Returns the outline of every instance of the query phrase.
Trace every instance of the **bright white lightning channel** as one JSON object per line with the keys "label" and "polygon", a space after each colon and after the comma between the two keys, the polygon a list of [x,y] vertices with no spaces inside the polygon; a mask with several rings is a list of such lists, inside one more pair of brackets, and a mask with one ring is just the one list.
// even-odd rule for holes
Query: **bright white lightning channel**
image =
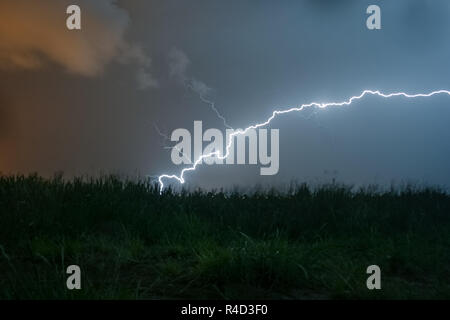
{"label": "bright white lightning channel", "polygon": [[160,192],[162,193],[164,186],[163,179],[175,179],[181,184],[185,183],[184,174],[190,171],[195,171],[197,167],[202,161],[203,159],[215,157],[223,160],[229,156],[234,136],[245,135],[250,130],[266,126],[277,116],[283,114],[293,112],[299,112],[309,107],[316,107],[324,109],[325,108],[335,106],[337,107],[350,105],[356,100],[358,100],[369,94],[372,95],[376,95],[385,98],[400,96],[407,98],[430,97],[439,94],[445,94],[450,95],[450,91],[446,90],[439,90],[428,93],[408,94],[404,92],[398,92],[386,94],[379,91],[365,90],[359,95],[354,96],[345,101],[324,103],[313,102],[296,107],[282,110],[275,110],[272,114],[266,121],[252,125],[244,129],[237,130],[231,133],[227,138],[226,154],[220,154],[220,151],[215,151],[207,154],[203,154],[195,161],[191,167],[184,168],[180,173],[179,176],[175,175],[162,174],[157,178],[160,186]]}

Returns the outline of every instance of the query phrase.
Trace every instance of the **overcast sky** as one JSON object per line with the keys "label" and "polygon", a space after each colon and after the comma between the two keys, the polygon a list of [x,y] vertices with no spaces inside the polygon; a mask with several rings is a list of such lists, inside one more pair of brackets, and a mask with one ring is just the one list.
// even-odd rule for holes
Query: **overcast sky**
{"label": "overcast sky", "polygon": [[[61,170],[68,176],[84,174],[115,173],[144,176],[178,172],[181,168],[172,164],[169,150],[164,149],[164,140],[155,129],[155,123],[162,133],[169,134],[178,127],[193,130],[193,120],[202,120],[204,128],[225,129],[222,122],[198,94],[205,93],[232,127],[239,128],[264,120],[277,108],[285,108],[311,102],[342,101],[367,89],[416,93],[450,88],[449,66],[450,2],[446,0],[347,1],[323,0],[288,1],[214,0],[175,1],[171,0],[93,1],[40,0],[36,1],[2,0],[0,6],[0,171],[4,173],[37,173],[47,176]],[[259,166],[205,166],[186,176],[191,184],[206,187],[261,184],[278,185],[292,181],[325,182],[334,178],[338,181],[358,184],[404,182],[450,185],[450,97],[446,95],[414,100],[368,97],[349,106],[280,116],[270,124],[280,132],[280,169],[278,175],[260,177]],[[67,4],[80,4],[82,12],[82,31],[68,31],[65,26]],[[371,3],[381,6],[382,29],[371,31],[366,28],[366,9]]]}

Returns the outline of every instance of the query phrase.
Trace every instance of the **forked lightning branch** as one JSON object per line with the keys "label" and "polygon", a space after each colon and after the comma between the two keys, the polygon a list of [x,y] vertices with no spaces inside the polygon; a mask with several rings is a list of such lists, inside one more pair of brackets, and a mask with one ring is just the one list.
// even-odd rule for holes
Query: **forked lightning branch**
{"label": "forked lightning branch", "polygon": [[[162,174],[158,178],[161,193],[164,188],[164,180],[176,180],[182,184],[185,182],[185,174],[191,171],[195,171],[199,165],[205,162],[209,164],[222,163],[224,159],[226,163],[234,163],[234,144],[235,137],[256,136],[256,130],[266,126],[279,115],[295,112],[300,112],[309,107],[316,107],[322,109],[330,107],[338,107],[347,106],[360,99],[368,95],[374,95],[383,98],[403,97],[404,98],[425,98],[440,94],[450,95],[450,91],[446,90],[439,90],[426,93],[421,93],[411,94],[403,92],[385,93],[379,91],[365,90],[358,95],[351,97],[347,100],[339,102],[329,102],[327,103],[313,102],[296,107],[273,111],[272,115],[265,121],[251,125],[245,129],[227,130],[225,152],[222,151],[220,139],[216,139],[217,143],[213,142],[204,150],[200,151],[199,146],[195,147],[194,156],[195,160],[189,167],[182,169],[179,175]],[[267,152],[260,154],[260,160],[262,164],[270,164],[270,161],[276,161],[277,166],[270,166],[267,172],[278,172],[278,137],[279,139],[278,130],[272,132],[272,157],[269,158]],[[183,151],[187,151],[189,156],[190,144],[182,142],[189,140],[184,138],[180,145],[175,146],[172,152],[172,160],[177,164],[187,163],[182,158],[187,155]],[[259,130],[260,135],[259,148],[267,151],[267,132]],[[243,139],[238,139],[240,142],[238,148],[241,164],[245,156],[245,148]],[[177,135],[181,136],[184,134],[190,140],[190,134],[180,131]],[[205,137],[210,140],[214,134],[210,131]],[[256,151],[253,151],[253,164],[255,160]],[[255,148],[250,147],[249,156]],[[215,132],[215,136],[221,136],[220,130],[219,133]],[[275,167],[277,171],[269,171]],[[265,168],[261,168],[261,175],[262,173]],[[254,147],[257,145],[253,142]]]}
{"label": "forked lightning branch", "polygon": [[[226,129],[226,135],[227,139],[234,139],[235,141],[226,142],[224,146],[224,138],[221,130],[213,128],[207,129],[203,134],[203,126],[202,121],[194,121],[194,133],[192,142],[192,136],[189,130],[182,128],[174,130],[171,136],[171,141],[179,142],[172,149],[171,156],[172,162],[177,165],[185,164],[188,165],[193,163],[192,156],[192,149],[193,151],[194,159],[200,159],[198,164],[204,163],[208,165],[221,164],[233,165],[235,164],[242,165],[247,164],[246,158],[248,158],[248,164],[255,165],[259,162],[262,166],[260,170],[260,175],[274,175],[278,173],[279,165],[279,129],[270,129],[270,147],[268,144],[268,133],[267,129],[250,129],[243,133],[238,135],[234,135],[234,129]],[[229,155],[225,158],[219,156],[229,143],[231,147],[227,151]],[[211,157],[201,158],[202,154],[211,154]],[[209,143],[203,148],[204,142]],[[248,157],[246,151],[248,145]]]}

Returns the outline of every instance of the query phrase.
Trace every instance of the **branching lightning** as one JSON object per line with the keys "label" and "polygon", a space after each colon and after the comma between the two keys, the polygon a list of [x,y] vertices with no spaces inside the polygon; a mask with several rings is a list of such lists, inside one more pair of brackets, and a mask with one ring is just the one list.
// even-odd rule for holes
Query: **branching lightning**
{"label": "branching lightning", "polygon": [[[196,79],[192,79],[194,80],[191,80],[185,84],[187,88],[188,88],[194,92],[197,93],[200,99],[203,102],[209,105],[213,111],[214,111],[218,118],[222,120],[225,127],[230,128],[228,129],[233,129],[232,127],[227,124],[226,120],[221,114],[215,106],[215,102],[209,100],[205,97],[205,93],[200,92],[203,90],[196,89],[192,84],[192,82]],[[209,88],[205,85],[206,89],[202,91],[209,90]]]}
{"label": "branching lightning", "polygon": [[199,94],[200,99],[204,102],[210,105],[211,109],[216,113],[217,117],[221,119],[223,122],[224,126],[228,128],[229,129],[234,129],[229,125],[227,124],[226,120],[220,113],[215,106],[215,103],[207,99],[201,94]]}
{"label": "branching lightning", "polygon": [[154,125],[155,129],[160,136],[164,139],[164,141],[163,146],[162,144],[163,149],[169,150],[173,150],[173,149],[177,150],[182,157],[190,164],[192,164],[191,160],[183,153],[181,149],[176,146],[168,146],[166,143],[166,141],[170,141],[168,134],[163,133],[155,123]]}
{"label": "branching lightning", "polygon": [[[222,160],[227,158],[230,153],[230,149],[233,143],[234,136],[245,135],[249,130],[263,127],[267,125],[275,118],[279,115],[294,112],[299,112],[309,107],[317,107],[322,109],[330,107],[336,107],[347,106],[351,104],[356,100],[362,99],[365,95],[374,95],[385,98],[397,97],[399,96],[407,98],[412,98],[429,97],[440,94],[445,94],[450,95],[450,91],[446,90],[439,90],[428,93],[408,94],[404,92],[398,92],[386,94],[379,91],[365,90],[358,95],[352,97],[345,101],[324,103],[312,102],[307,104],[303,104],[300,106],[282,110],[275,110],[272,114],[266,121],[252,125],[244,129],[235,130],[227,136],[226,154],[220,154],[220,151],[215,151],[207,154],[203,154],[189,167],[183,169],[178,176],[174,175],[163,174],[158,177],[158,180],[160,188],[160,192],[162,192],[164,187],[163,179],[174,179],[183,184],[185,181],[184,176],[186,172],[195,171],[197,167],[202,161],[203,159],[217,157]],[[225,119],[222,118],[225,124]]]}

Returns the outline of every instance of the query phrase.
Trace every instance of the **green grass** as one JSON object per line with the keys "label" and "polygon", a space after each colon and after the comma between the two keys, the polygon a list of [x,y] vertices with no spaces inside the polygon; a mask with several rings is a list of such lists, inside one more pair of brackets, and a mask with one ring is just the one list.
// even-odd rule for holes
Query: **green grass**
{"label": "green grass", "polygon": [[[34,176],[2,176],[0,180],[0,299],[184,299],[393,299],[450,298],[450,195],[435,189],[406,187],[379,193],[370,189],[358,190],[335,184],[312,188],[302,184],[284,194],[271,191],[252,194],[191,192],[176,193],[169,191],[160,196],[155,185],[145,182],[130,182],[111,177],[65,181],[59,178],[49,180]],[[366,267],[373,264],[379,265],[382,273],[382,290],[369,291],[366,287]],[[82,290],[66,290],[66,266],[78,264],[82,271]]]}

